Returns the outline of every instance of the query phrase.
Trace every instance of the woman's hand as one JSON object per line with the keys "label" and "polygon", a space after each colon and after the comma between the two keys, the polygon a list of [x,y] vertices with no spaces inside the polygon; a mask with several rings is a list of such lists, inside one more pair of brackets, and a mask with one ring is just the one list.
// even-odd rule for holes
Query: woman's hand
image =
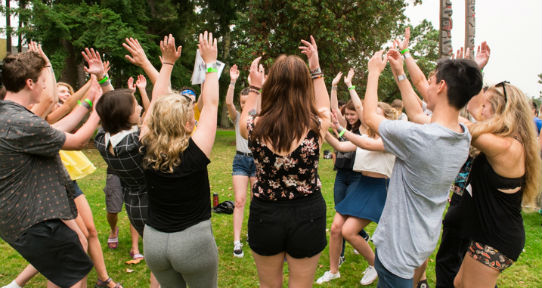
{"label": "woman's hand", "polygon": [[301,41],[303,45],[298,48],[301,49],[301,53],[305,54],[307,56],[310,70],[312,72],[319,68],[320,67],[319,62],[317,46],[315,41],[312,35],[310,37],[310,42],[303,40],[301,40]]}

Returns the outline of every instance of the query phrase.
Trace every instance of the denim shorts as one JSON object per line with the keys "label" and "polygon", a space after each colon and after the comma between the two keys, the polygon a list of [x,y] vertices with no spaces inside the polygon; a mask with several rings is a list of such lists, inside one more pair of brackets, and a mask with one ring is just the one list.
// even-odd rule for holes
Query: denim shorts
{"label": "denim shorts", "polygon": [[84,194],[75,180],[72,181],[75,190],[74,199]]}
{"label": "denim shorts", "polygon": [[255,160],[251,157],[246,155],[242,155],[238,153],[236,153],[236,154],[233,161],[232,170],[232,174],[233,176],[238,175],[250,177],[255,177],[256,175],[256,169],[254,161]]}

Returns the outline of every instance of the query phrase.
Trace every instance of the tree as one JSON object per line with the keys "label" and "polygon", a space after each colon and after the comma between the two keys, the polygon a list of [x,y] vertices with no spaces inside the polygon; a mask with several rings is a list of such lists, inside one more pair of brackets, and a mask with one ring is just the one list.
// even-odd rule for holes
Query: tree
{"label": "tree", "polygon": [[[542,84],[542,73],[540,74],[538,74],[538,83],[541,84]],[[541,98],[542,96],[542,90],[539,92],[540,96]]]}

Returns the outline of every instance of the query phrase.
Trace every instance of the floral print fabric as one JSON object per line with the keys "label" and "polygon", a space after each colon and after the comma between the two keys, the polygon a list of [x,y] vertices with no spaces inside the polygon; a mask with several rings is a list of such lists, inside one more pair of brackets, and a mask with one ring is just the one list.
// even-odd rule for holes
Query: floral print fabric
{"label": "floral print fabric", "polygon": [[321,185],[317,170],[319,161],[319,135],[311,130],[296,149],[287,155],[283,156],[276,154],[269,149],[267,145],[252,137],[252,132],[254,128],[254,116],[250,116],[247,124],[249,137],[248,138],[248,145],[253,154],[253,156],[256,166],[256,171],[257,183],[252,187],[253,197],[266,201],[275,201],[292,200],[320,193]]}

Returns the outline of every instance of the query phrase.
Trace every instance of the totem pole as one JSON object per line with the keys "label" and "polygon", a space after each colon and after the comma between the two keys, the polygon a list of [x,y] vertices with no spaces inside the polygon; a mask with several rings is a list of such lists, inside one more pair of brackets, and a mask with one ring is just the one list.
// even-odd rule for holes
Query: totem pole
{"label": "totem pole", "polygon": [[470,48],[470,56],[472,60],[474,56],[475,42],[475,0],[465,0],[465,10],[466,8],[465,15],[466,17],[465,22],[465,49]]}
{"label": "totem pole", "polygon": [[440,29],[439,50],[440,58],[448,58],[452,56],[453,52],[451,35],[451,31],[453,26],[452,17],[452,4],[451,0],[440,0]]}

